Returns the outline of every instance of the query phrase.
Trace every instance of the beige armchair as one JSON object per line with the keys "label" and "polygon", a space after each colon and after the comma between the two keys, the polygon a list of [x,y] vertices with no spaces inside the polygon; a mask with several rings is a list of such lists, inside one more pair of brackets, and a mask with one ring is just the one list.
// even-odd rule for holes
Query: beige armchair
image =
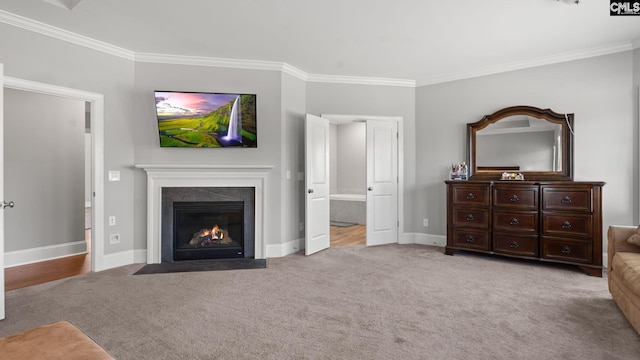
{"label": "beige armchair", "polygon": [[638,333],[640,333],[640,247],[627,242],[627,239],[634,234],[637,228],[636,226],[625,226],[611,225],[608,230],[608,282],[609,290],[614,300],[623,313]]}

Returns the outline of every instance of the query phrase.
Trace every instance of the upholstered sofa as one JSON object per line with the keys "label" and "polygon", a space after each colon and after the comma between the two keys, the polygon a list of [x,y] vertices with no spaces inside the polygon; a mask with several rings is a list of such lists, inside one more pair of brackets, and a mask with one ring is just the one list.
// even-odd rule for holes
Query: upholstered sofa
{"label": "upholstered sofa", "polygon": [[610,226],[608,230],[608,282],[609,290],[614,300],[623,313],[638,333],[640,333],[640,246],[633,244],[627,241],[633,234],[640,234],[640,228],[633,226],[619,226]]}

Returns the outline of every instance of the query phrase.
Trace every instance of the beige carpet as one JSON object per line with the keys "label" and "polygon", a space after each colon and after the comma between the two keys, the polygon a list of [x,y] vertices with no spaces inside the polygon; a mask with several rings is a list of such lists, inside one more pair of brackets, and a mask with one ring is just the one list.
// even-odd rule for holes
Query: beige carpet
{"label": "beige carpet", "polygon": [[640,338],[614,304],[608,292],[605,278],[589,277],[575,268],[468,254],[444,255],[442,249],[417,245],[392,245],[367,248],[363,246],[329,249],[309,257],[298,254],[270,260],[266,269],[181,273],[132,276],[143,265],[134,265],[7,292],[7,319],[0,323],[0,337],[29,328],[61,320],[69,320],[98,342],[116,359],[517,359],[637,359],[640,353]]}

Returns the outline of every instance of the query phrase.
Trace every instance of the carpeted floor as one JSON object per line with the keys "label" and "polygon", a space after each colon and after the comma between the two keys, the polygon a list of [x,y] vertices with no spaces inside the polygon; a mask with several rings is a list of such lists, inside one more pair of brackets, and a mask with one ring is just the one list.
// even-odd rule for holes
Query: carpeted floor
{"label": "carpeted floor", "polygon": [[12,291],[6,294],[7,319],[0,323],[0,337],[33,327],[62,320],[72,321],[118,360],[137,359],[637,359],[640,353],[640,337],[621,314],[608,293],[606,279],[587,276],[575,268],[469,254],[443,255],[443,249],[417,245],[389,245],[373,247],[357,246],[328,249],[307,258],[299,253],[269,260],[265,269],[178,273],[132,276],[142,265],[133,265]]}

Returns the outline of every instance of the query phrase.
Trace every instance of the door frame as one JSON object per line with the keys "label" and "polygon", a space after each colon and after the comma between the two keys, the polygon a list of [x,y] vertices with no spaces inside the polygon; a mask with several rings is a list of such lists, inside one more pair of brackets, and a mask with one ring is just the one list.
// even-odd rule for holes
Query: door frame
{"label": "door frame", "polygon": [[104,270],[104,145],[104,96],[100,94],[22,79],[4,76],[4,88],[74,99],[90,103],[91,148],[92,152],[92,209],[91,244],[91,268],[93,272]]}
{"label": "door frame", "polygon": [[321,114],[320,117],[329,119],[332,122],[340,124],[355,122],[365,122],[368,120],[394,121],[397,123],[398,139],[397,159],[398,175],[398,205],[398,222],[399,222],[397,238],[399,243],[408,243],[404,238],[404,151],[404,141],[403,120],[403,116],[390,116],[368,115],[331,114]]}

